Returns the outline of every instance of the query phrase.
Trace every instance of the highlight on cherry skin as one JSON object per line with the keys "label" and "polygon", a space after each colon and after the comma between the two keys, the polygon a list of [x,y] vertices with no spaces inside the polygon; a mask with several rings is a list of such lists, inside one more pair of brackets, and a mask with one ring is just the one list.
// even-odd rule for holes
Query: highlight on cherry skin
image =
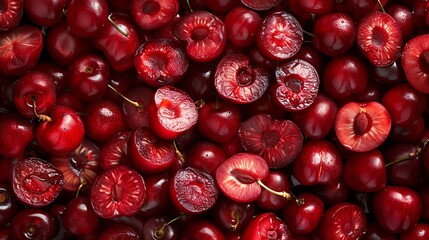
{"label": "highlight on cherry skin", "polygon": [[0,6],[0,239],[86,240],[91,239],[162,240],[284,240],[429,239],[429,3],[425,0],[2,0]]}

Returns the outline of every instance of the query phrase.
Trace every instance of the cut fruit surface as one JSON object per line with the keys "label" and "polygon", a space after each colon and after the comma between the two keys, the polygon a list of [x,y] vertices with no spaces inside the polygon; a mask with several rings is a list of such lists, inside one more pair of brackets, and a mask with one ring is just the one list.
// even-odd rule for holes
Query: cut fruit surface
{"label": "cut fruit surface", "polygon": [[216,180],[220,190],[228,197],[233,200],[239,202],[252,202],[258,198],[262,190],[261,186],[256,182],[268,176],[269,170],[268,165],[264,159],[258,155],[250,153],[237,153],[224,161],[218,168],[216,172]]}
{"label": "cut fruit surface", "polygon": [[425,34],[413,38],[407,42],[403,48],[402,55],[402,65],[407,79],[410,84],[417,90],[424,93],[429,93],[429,34]]}
{"label": "cut fruit surface", "polygon": [[376,148],[386,140],[391,128],[391,118],[388,112],[384,106],[377,102],[362,103],[350,102],[340,108],[337,114],[335,122],[335,131],[338,138],[342,145],[351,151],[360,152],[365,152]]}
{"label": "cut fruit surface", "polygon": [[303,143],[303,136],[296,124],[289,120],[284,120],[282,121],[274,119],[269,115],[263,114],[258,114],[243,122],[239,130],[238,135],[243,146],[248,151],[259,155],[264,158],[270,168],[280,168],[288,165],[291,163],[301,150]]}

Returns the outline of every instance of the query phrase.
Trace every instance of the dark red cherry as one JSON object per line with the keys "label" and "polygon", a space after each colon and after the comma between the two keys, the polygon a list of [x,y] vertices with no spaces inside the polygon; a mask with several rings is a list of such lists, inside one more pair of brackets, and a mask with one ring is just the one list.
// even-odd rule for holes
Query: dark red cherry
{"label": "dark red cherry", "polygon": [[56,232],[55,220],[53,216],[49,213],[44,210],[37,208],[28,208],[20,211],[16,214],[12,220],[10,227],[14,237],[13,239],[51,239],[55,236]]}
{"label": "dark red cherry", "polygon": [[226,240],[223,233],[219,227],[209,221],[205,220],[199,220],[201,221],[196,221],[189,223],[191,224],[186,225],[179,237],[179,239],[187,240],[188,239],[207,239]]}
{"label": "dark red cherry", "polygon": [[[262,209],[269,211],[277,211],[281,209],[288,204],[289,204],[287,199],[281,196],[274,195],[269,191],[264,188],[256,201],[257,206]],[[266,177],[261,180],[263,184],[272,190],[280,192],[290,192],[290,183],[285,173],[279,170],[271,171]]]}
{"label": "dark red cherry", "polygon": [[73,234],[80,235],[93,233],[92,232],[96,229],[99,224],[99,217],[94,211],[91,205],[91,201],[88,197],[84,197],[78,196],[80,197],[73,198],[67,205],[65,210],[61,216],[61,221],[67,231]]}
{"label": "dark red cherry", "polygon": [[186,155],[186,165],[192,167],[202,170],[208,173],[214,177],[217,167],[226,159],[226,154],[224,150],[218,145],[208,141],[200,141],[190,146],[189,150]]}
{"label": "dark red cherry", "polygon": [[224,19],[225,26],[228,40],[232,42],[235,45],[241,47],[249,47],[256,43],[256,34],[260,27],[262,23],[262,18],[258,14],[258,13],[250,9],[241,6],[237,6],[231,10],[227,13]]}
{"label": "dark red cherry", "polygon": [[212,210],[213,217],[215,222],[224,230],[230,232],[241,232],[247,225],[251,221],[253,216],[255,213],[255,203],[239,203],[230,199],[226,197],[220,197],[215,205]]}
{"label": "dark red cherry", "polygon": [[66,0],[54,0],[50,1],[42,0],[34,0],[32,1],[24,1],[24,7],[25,15],[34,23],[40,26],[45,27],[50,27],[54,25],[60,21],[63,15],[63,11],[66,6]]}
{"label": "dark red cherry", "polygon": [[145,176],[146,194],[143,205],[140,209],[138,213],[143,216],[154,216],[154,215],[166,213],[168,208],[171,203],[169,192],[169,187],[170,177],[165,171],[164,173],[154,174],[149,175]]}
{"label": "dark red cherry", "polygon": [[18,212],[20,207],[19,203],[14,195],[13,191],[10,185],[4,183],[0,183],[0,226],[6,226],[13,218]]}
{"label": "dark red cherry", "polygon": [[93,37],[98,35],[108,21],[109,8],[107,0],[93,0],[89,1],[83,0],[74,0],[70,2],[67,8],[67,22],[70,27],[70,30],[75,34],[84,37]]}
{"label": "dark red cherry", "polygon": [[6,114],[0,114],[0,133],[2,137],[0,139],[0,154],[8,158],[14,158],[22,156],[24,153],[28,144],[35,139],[35,126],[32,120],[24,117],[17,113],[10,113]]}

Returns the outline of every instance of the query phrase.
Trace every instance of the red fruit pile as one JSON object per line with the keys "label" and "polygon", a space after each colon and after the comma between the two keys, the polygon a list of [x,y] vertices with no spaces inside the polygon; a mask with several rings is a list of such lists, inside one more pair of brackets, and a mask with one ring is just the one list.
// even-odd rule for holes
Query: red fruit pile
{"label": "red fruit pile", "polygon": [[297,239],[346,240],[365,239],[429,239],[429,4],[427,0],[1,0],[0,9],[0,239],[69,239],[186,240],[195,239],[218,240],[278,240]]}

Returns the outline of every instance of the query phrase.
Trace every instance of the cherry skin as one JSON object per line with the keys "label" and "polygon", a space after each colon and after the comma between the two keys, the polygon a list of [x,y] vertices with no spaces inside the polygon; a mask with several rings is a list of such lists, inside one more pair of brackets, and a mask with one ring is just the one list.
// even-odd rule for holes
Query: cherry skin
{"label": "cherry skin", "polygon": [[12,220],[11,224],[11,228],[13,235],[16,239],[29,239],[28,236],[31,236],[32,239],[41,239],[45,238],[49,239],[54,237],[56,232],[55,220],[53,216],[47,212],[41,209],[35,208],[28,208],[22,210],[18,212]]}
{"label": "cherry skin", "polygon": [[196,221],[189,224],[184,228],[182,233],[181,234],[181,239],[210,239],[225,240],[224,233],[220,230],[221,229],[212,223],[206,220],[199,220],[201,221]]}
{"label": "cherry skin", "polygon": [[260,26],[262,22],[261,18],[255,11],[239,6],[229,11],[225,17],[224,21],[228,40],[237,46],[242,47],[248,47],[252,45],[256,42],[256,33]]}
{"label": "cherry skin", "polygon": [[139,209],[139,214],[143,216],[152,216],[165,213],[171,202],[168,191],[169,187],[170,176],[166,173],[159,173],[161,174],[156,174],[145,176],[146,192],[146,196],[144,200],[143,206]]}
{"label": "cherry skin", "polygon": [[217,168],[226,158],[226,155],[223,149],[219,145],[206,141],[202,141],[196,143],[191,146],[186,156],[186,162],[187,166],[191,166],[192,167],[197,168],[206,172],[213,176],[214,176]]}
{"label": "cherry skin", "polygon": [[89,198],[85,197],[80,197],[80,196],[71,200],[67,205],[65,210],[61,216],[61,221],[64,226],[66,230],[73,234],[80,235],[92,233],[97,227],[99,223],[99,217],[92,208],[91,203]]}
{"label": "cherry skin", "polygon": [[[276,211],[282,209],[285,205],[289,204],[287,199],[283,197],[274,195],[268,191],[264,189],[261,193],[259,197],[256,201],[257,206],[262,209],[269,211]],[[266,177],[262,179],[262,182],[269,188],[275,191],[284,192],[282,191],[289,192],[290,190],[290,185],[289,181],[287,177],[283,172],[279,171],[271,171]]]}
{"label": "cherry skin", "polygon": [[70,27],[71,31],[75,34],[84,37],[93,37],[99,34],[108,20],[108,16],[109,8],[107,0],[93,0],[89,1],[81,0],[72,0],[68,6],[67,11],[67,22]]}
{"label": "cherry skin", "polygon": [[36,138],[35,130],[35,126],[32,120],[28,119],[17,113],[12,113],[8,114],[0,114],[0,132],[3,136],[0,140],[0,153],[1,155],[12,159],[23,155],[28,144]]}
{"label": "cherry skin", "polygon": [[59,22],[61,18],[63,13],[63,9],[65,9],[66,5],[66,0],[56,0],[52,1],[40,0],[34,1],[24,1],[24,8],[26,16],[33,22],[40,26],[45,27],[49,27],[54,25]]}
{"label": "cherry skin", "polygon": [[13,191],[8,184],[0,183],[0,226],[4,226],[10,222],[17,213],[20,207],[19,203],[13,194]]}
{"label": "cherry skin", "polygon": [[256,209],[254,203],[238,203],[226,197],[221,197],[213,208],[212,213],[215,222],[224,230],[228,232],[241,232],[247,225],[251,221]]}
{"label": "cherry skin", "polygon": [[425,223],[419,223],[407,231],[401,234],[399,239],[402,240],[407,240],[416,239],[416,240],[423,239],[421,240],[428,238],[429,236],[429,225]]}

